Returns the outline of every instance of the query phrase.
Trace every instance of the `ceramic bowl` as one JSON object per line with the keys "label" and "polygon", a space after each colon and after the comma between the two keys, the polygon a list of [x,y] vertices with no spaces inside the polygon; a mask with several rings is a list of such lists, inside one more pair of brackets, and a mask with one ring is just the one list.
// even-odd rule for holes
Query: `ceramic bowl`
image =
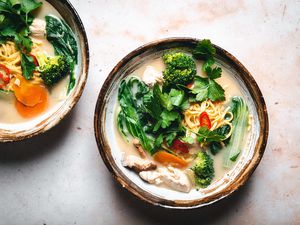
{"label": "ceramic bowl", "polygon": [[87,78],[88,73],[89,57],[89,52],[87,38],[84,27],[78,14],[74,8],[69,1],[51,0],[47,0],[60,14],[70,27],[73,31],[77,39],[79,47],[78,46],[79,51],[78,66],[75,73],[76,81],[76,85],[64,101],[52,108],[48,112],[29,121],[23,123],[9,124],[0,124],[0,142],[7,142],[16,141],[31,137],[42,133],[50,129],[60,122],[72,109],[78,101],[83,91]]}
{"label": "ceramic bowl", "polygon": [[235,166],[221,179],[211,184],[208,188],[197,191],[195,190],[187,194],[174,191],[154,186],[142,181],[138,175],[122,166],[121,162],[122,156],[122,151],[117,144],[117,138],[115,137],[116,117],[114,110],[117,103],[117,94],[120,81],[147,60],[161,56],[164,51],[174,49],[182,49],[187,52],[191,51],[199,40],[191,38],[169,38],[162,40],[155,41],[139,48],[130,53],[117,64],[108,76],[104,83],[99,95],[95,111],[94,124],[96,138],[100,154],[107,167],[113,176],[121,185],[140,199],[155,205],[158,205],[163,207],[184,209],[201,207],[210,204],[226,197],[241,187],[249,178],[259,163],[263,155],[266,146],[268,134],[268,119],[266,107],[261,91],[253,78],[246,68],[233,56],[223,49],[215,45],[217,51],[216,56],[216,61],[232,73],[229,73],[236,79],[247,99],[250,111],[253,116],[253,125],[251,131],[251,140],[246,151],[243,152]]}

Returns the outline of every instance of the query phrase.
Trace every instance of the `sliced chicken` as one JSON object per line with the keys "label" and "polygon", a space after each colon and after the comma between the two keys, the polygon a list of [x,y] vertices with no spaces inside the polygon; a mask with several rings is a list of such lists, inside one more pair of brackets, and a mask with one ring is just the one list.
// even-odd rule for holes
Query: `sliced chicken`
{"label": "sliced chicken", "polygon": [[143,74],[142,79],[148,86],[154,86],[155,83],[161,83],[163,80],[163,76],[162,72],[157,71],[153,66],[147,66]]}
{"label": "sliced chicken", "polygon": [[140,140],[134,139],[132,143],[133,143],[133,144],[137,150],[139,154],[142,158],[146,158],[146,154],[139,141]]}
{"label": "sliced chicken", "polygon": [[140,177],[144,180],[152,184],[158,185],[160,184],[164,184],[173,189],[179,191],[188,193],[189,192],[191,188],[191,184],[186,174],[180,170],[170,166],[166,168],[160,168],[154,171],[143,171],[139,173]]}
{"label": "sliced chicken", "polygon": [[129,155],[129,156],[124,157],[122,161],[122,165],[125,167],[127,167],[131,168],[137,172],[145,171],[154,170],[157,168],[157,165],[151,161],[146,159],[142,159],[138,157],[133,155]]}
{"label": "sliced chicken", "polygon": [[44,37],[46,33],[46,22],[44,20],[38,19],[34,19],[31,25],[30,26],[31,36],[36,37]]}

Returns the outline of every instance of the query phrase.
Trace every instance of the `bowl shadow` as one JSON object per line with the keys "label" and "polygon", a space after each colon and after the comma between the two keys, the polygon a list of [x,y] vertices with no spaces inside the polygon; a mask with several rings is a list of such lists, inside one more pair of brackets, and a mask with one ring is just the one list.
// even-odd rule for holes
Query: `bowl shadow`
{"label": "bowl shadow", "polygon": [[73,116],[71,115],[75,113],[76,108],[71,112],[57,125],[51,129],[42,134],[35,136],[31,138],[15,142],[0,143],[0,163],[17,163],[24,162],[36,159],[42,157],[51,152],[59,148],[59,146],[63,141],[66,135],[61,135],[67,133],[71,125]]}
{"label": "bowl shadow", "polygon": [[[233,193],[229,196],[223,199],[212,204],[201,208],[184,210],[180,209],[170,209],[152,205],[148,203],[142,201],[133,196],[130,192],[123,188],[114,181],[112,184],[112,188],[116,194],[116,199],[122,204],[121,208],[127,208],[127,210],[130,210],[130,214],[135,216],[133,218],[141,218],[142,221],[149,221],[149,224],[162,224],[166,225],[169,224],[176,225],[176,224],[180,225],[188,223],[189,225],[208,224],[221,224],[227,221],[228,216],[234,213],[238,213],[238,210],[243,204],[246,200],[251,189],[251,183],[252,185],[251,178],[247,183],[238,190]],[[253,173],[252,179],[255,175]]]}

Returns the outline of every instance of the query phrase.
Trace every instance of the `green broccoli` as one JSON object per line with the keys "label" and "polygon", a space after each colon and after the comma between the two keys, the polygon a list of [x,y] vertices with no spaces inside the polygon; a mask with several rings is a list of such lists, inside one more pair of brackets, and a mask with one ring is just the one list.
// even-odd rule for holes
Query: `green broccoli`
{"label": "green broccoli", "polygon": [[195,182],[197,186],[204,188],[208,186],[211,182],[214,177],[214,171],[213,160],[206,152],[200,151],[199,153],[198,151],[197,157],[195,161],[195,165],[191,168],[194,172],[195,176]]}
{"label": "green broccoli", "polygon": [[38,58],[40,67],[41,77],[46,85],[50,87],[57,83],[59,81],[64,77],[70,73],[70,64],[68,60],[65,56],[63,56],[57,55],[59,56],[49,57],[43,57],[45,58],[40,57]]}
{"label": "green broccoli", "polygon": [[167,53],[163,55],[163,60],[167,68],[163,71],[164,87],[168,89],[178,84],[185,85],[190,83],[193,82],[194,78],[196,74],[196,65],[192,57],[184,53],[180,52],[175,52],[171,53]]}

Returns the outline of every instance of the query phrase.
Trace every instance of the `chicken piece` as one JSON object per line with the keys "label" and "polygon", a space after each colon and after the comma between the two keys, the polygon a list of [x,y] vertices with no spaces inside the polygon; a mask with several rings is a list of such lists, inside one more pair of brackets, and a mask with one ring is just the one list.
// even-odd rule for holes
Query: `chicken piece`
{"label": "chicken piece", "polygon": [[46,33],[46,22],[44,20],[38,19],[34,19],[31,25],[30,26],[31,36],[39,38],[37,37],[44,37]]}
{"label": "chicken piece", "polygon": [[133,144],[137,150],[139,154],[142,158],[146,158],[146,154],[140,143],[138,139],[134,139],[132,143],[133,143]]}
{"label": "chicken piece", "polygon": [[161,168],[157,170],[153,171],[143,171],[139,173],[140,177],[144,180],[152,184],[158,185],[160,184],[164,184],[174,190],[175,190],[188,193],[189,192],[191,188],[191,184],[186,174],[180,170],[170,166],[166,168]]}
{"label": "chicken piece", "polygon": [[163,81],[163,77],[162,72],[157,71],[154,67],[150,66],[147,66],[143,74],[142,79],[147,85],[152,87],[156,82],[161,83]]}
{"label": "chicken piece", "polygon": [[123,158],[122,163],[123,166],[126,167],[132,168],[134,170],[139,173],[139,172],[144,171],[155,170],[157,167],[157,165],[151,161],[146,159],[142,159],[138,157],[133,155],[129,155],[129,156]]}

